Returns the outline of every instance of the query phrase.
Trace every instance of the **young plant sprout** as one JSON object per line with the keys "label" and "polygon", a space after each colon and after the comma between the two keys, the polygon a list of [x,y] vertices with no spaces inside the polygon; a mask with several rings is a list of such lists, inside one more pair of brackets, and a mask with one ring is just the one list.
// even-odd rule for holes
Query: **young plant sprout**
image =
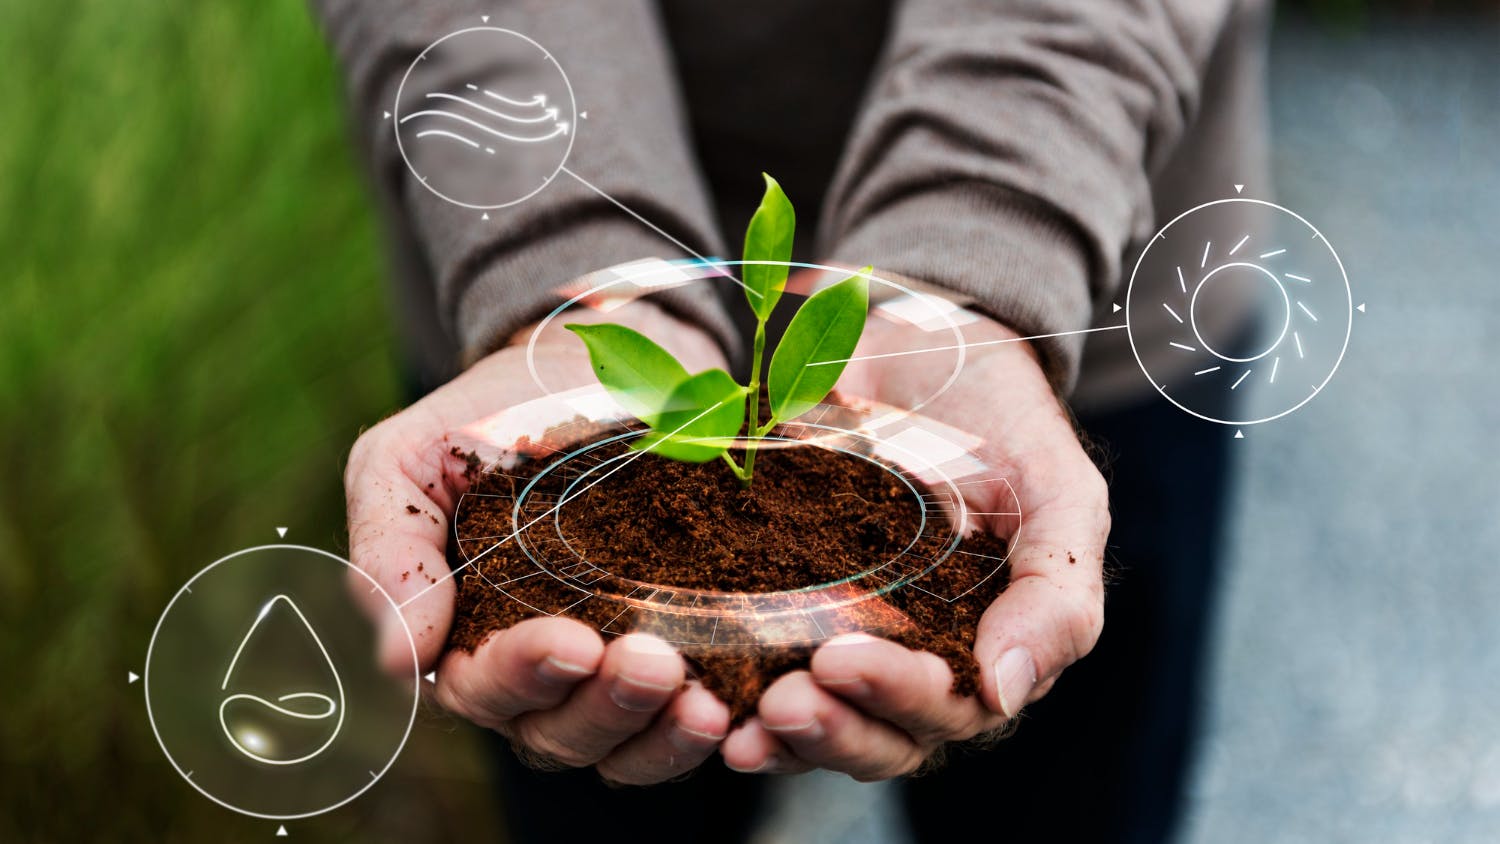
{"label": "young plant sprout", "polygon": [[[705,462],[720,457],[747,487],[753,479],[757,444],[778,424],[794,419],[816,406],[834,387],[863,330],[868,306],[868,268],[810,296],[797,311],[771,357],[767,382],[770,418],[761,425],[759,406],[767,323],[784,290],[790,266],[795,225],[794,209],[778,183],[765,173],[766,191],[746,231],[742,277],[747,299],[756,319],[749,383],[743,386],[721,368],[690,375],[667,350],[634,330],[616,324],[566,325],[586,343],[595,375],[620,405],[651,429],[631,446],[680,461]],[[745,445],[742,464],[729,451],[743,428]]]}

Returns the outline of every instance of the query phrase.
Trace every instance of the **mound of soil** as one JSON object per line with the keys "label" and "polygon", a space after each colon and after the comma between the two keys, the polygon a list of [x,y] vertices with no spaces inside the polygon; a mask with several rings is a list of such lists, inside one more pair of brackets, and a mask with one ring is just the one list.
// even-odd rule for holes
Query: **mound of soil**
{"label": "mound of soil", "polygon": [[[759,594],[812,587],[852,578],[906,550],[913,561],[939,553],[949,530],[928,531],[909,549],[920,530],[922,511],[911,487],[869,459],[816,447],[761,450],[752,487],[744,489],[719,461],[693,465],[645,455],[621,465],[615,475],[569,502],[559,513],[558,526],[574,552],[600,569],[631,580],[680,589]],[[944,658],[953,667],[955,695],[976,694],[980,671],[971,654],[980,615],[1005,586],[1007,571],[998,572],[965,597],[951,603],[937,596],[957,594],[992,570],[1006,551],[1004,541],[981,531],[961,539],[958,552],[916,581],[841,609],[848,630],[859,629]],[[692,644],[680,646],[696,677],[730,707],[736,723],[753,713],[761,693],[777,676],[808,666],[815,644],[737,647]],[[494,588],[503,571],[530,564],[518,543],[506,541],[459,578],[456,615],[448,646],[470,652],[493,633],[538,613]],[[523,461],[503,474],[473,474],[471,493],[458,517],[457,536],[492,537],[511,533],[513,497],[554,458]],[[597,628],[619,634],[620,603],[592,599],[566,614]],[[555,590],[558,605],[576,602],[579,592],[553,577],[528,578],[528,590]],[[543,493],[562,493],[563,483],[548,474],[538,486]],[[870,591],[874,583],[859,577],[848,584],[849,595]],[[601,456],[620,453],[625,446],[613,444],[600,448]],[[745,635],[754,638],[755,618],[745,618]],[[720,626],[718,642],[734,638]]]}

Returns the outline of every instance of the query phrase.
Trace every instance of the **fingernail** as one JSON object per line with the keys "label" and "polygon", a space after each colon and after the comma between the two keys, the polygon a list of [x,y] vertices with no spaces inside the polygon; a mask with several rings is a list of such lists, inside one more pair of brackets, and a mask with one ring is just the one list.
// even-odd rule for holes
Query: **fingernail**
{"label": "fingernail", "polygon": [[826,731],[816,717],[802,724],[792,725],[772,725],[763,723],[764,729],[770,732],[781,734],[790,734],[809,741],[816,741],[821,739],[826,735]]}
{"label": "fingernail", "polygon": [[642,681],[621,674],[610,687],[609,697],[617,706],[628,711],[637,712],[651,711],[660,707],[672,692],[676,691],[676,687]]}
{"label": "fingernail", "polygon": [[653,636],[637,634],[633,634],[623,637],[622,644],[626,650],[636,653],[669,656],[674,656],[678,653],[671,645]]}
{"label": "fingernail", "polygon": [[758,766],[751,768],[743,768],[730,763],[726,760],[725,765],[732,770],[744,774],[762,774],[775,773],[778,767],[778,763],[774,757],[768,757]]}
{"label": "fingernail", "polygon": [[674,724],[667,733],[667,740],[678,750],[687,753],[700,752],[707,747],[713,747],[723,740],[724,735],[715,735],[691,729],[680,724]]}
{"label": "fingernail", "polygon": [[593,670],[583,666],[571,663],[549,656],[536,666],[536,673],[539,679],[550,685],[562,685],[574,683],[593,674]]}
{"label": "fingernail", "polygon": [[1008,718],[1014,718],[1019,714],[1036,682],[1036,673],[1035,664],[1031,654],[1025,647],[1016,647],[1005,652],[995,664],[995,671],[998,695],[1002,713]]}

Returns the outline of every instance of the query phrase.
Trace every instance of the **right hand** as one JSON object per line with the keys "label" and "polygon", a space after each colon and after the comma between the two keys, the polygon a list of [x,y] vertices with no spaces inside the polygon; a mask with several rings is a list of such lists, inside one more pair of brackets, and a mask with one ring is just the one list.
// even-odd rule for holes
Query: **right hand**
{"label": "right hand", "polygon": [[[421,672],[437,668],[436,700],[448,710],[508,737],[524,755],[567,767],[595,766],[606,779],[641,785],[673,778],[697,766],[716,750],[729,728],[729,709],[696,682],[685,683],[685,662],[671,646],[649,635],[631,634],[605,643],[597,631],[571,618],[536,617],[494,634],[471,653],[443,650],[453,618],[456,589],[444,555],[456,504],[466,488],[463,460],[447,453],[445,434],[543,394],[527,372],[524,346],[513,345],[491,354],[441,388],[361,435],[352,449],[345,475],[352,564],[372,576],[397,603],[413,636]],[[602,316],[588,312],[569,315],[571,322],[608,321],[629,325],[662,343],[692,370],[724,365],[720,352],[708,336],[647,303],[637,302]],[[549,387],[572,388],[594,380],[583,343],[554,323],[537,340],[534,362]],[[391,671],[410,671],[410,649],[400,623],[386,613],[379,644],[381,664]]]}

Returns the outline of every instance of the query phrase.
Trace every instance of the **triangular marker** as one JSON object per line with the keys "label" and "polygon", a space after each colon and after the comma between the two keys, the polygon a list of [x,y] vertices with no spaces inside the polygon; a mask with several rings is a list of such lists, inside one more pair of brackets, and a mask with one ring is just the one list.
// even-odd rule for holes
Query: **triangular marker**
{"label": "triangular marker", "polygon": [[277,830],[275,834],[276,837],[288,837],[288,833],[284,825],[280,825]]}
{"label": "triangular marker", "polygon": [[584,112],[580,112],[579,117],[582,119],[587,119],[588,115],[587,111],[582,111]]}
{"label": "triangular marker", "polygon": [[482,213],[482,220],[489,220],[490,218],[487,212],[483,212],[485,213]]}
{"label": "triangular marker", "polygon": [[1112,313],[1118,313],[1123,308],[1116,303],[1112,305]]}
{"label": "triangular marker", "polygon": [[1366,313],[1366,307],[1365,303],[1361,303],[1356,309],[1362,313]]}
{"label": "triangular marker", "polygon": [[139,680],[139,675],[132,671],[127,673],[127,679],[129,684],[133,684]]}
{"label": "triangular marker", "polygon": [[1243,192],[1244,184],[1235,184],[1234,186],[1236,190],[1237,194]]}
{"label": "triangular marker", "polygon": [[1238,439],[1244,439],[1244,435],[1241,430],[1237,430],[1233,438]]}
{"label": "triangular marker", "polygon": [[289,528],[281,526],[276,527],[276,531],[281,538],[285,538],[285,537]]}
{"label": "triangular marker", "polygon": [[391,117],[391,113],[388,111],[384,111],[383,115],[384,119],[388,119]]}
{"label": "triangular marker", "polygon": [[487,23],[489,19],[490,15],[482,15],[481,18],[483,22]]}
{"label": "triangular marker", "polygon": [[426,679],[429,683],[436,684],[436,679],[435,670],[424,675],[424,679]]}

